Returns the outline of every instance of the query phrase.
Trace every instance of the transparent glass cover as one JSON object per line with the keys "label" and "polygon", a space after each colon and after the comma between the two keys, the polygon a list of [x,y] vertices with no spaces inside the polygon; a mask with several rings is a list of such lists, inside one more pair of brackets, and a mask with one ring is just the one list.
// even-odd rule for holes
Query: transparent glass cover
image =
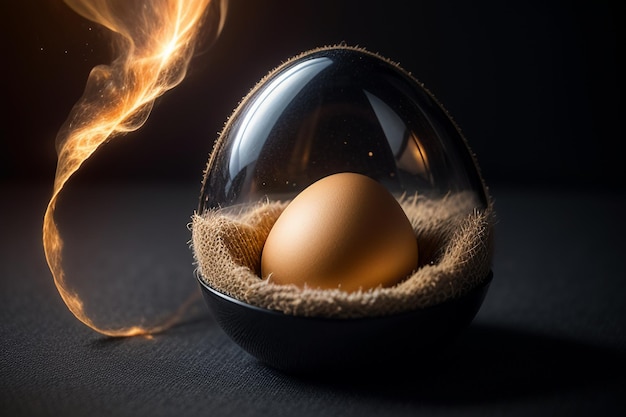
{"label": "transparent glass cover", "polygon": [[199,212],[214,208],[222,208],[266,200],[288,200],[322,177],[341,172],[354,172],[367,175],[377,180],[396,196],[417,194],[437,198],[451,193],[468,191],[473,192],[479,209],[488,206],[487,194],[475,160],[463,136],[441,105],[408,73],[387,59],[358,48],[338,46],[317,49],[295,57],[277,68],[259,83],[242,102],[229,119],[210,157],[201,190]]}

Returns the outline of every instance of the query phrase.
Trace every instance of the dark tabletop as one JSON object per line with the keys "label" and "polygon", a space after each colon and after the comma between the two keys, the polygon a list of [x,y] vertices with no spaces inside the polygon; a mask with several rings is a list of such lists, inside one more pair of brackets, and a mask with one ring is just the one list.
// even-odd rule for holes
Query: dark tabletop
{"label": "dark tabletop", "polygon": [[[252,416],[507,415],[623,415],[626,410],[626,303],[625,223],[626,197],[623,193],[577,189],[496,187],[492,190],[498,215],[493,283],[476,318],[442,356],[424,361],[439,361],[423,373],[398,369],[384,375],[324,375],[313,378],[290,376],[264,366],[233,343],[217,325],[199,296],[177,326],[149,337],[109,338],[88,328],[73,316],[60,298],[43,255],[41,226],[50,188],[13,184],[3,186],[0,227],[2,231],[0,271],[0,408],[2,415],[99,416],[196,416]],[[199,187],[176,184],[70,187],[59,203],[57,218],[65,244],[67,281],[85,298],[87,308],[101,324],[151,322],[176,309],[189,296],[198,296],[187,224],[196,206]]]}

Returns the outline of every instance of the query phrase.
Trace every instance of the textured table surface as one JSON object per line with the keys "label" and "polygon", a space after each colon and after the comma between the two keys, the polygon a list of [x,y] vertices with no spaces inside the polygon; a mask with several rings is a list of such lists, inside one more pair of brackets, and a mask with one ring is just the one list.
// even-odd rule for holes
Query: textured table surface
{"label": "textured table surface", "polygon": [[[441,358],[437,373],[407,376],[401,368],[383,377],[365,374],[358,377],[335,375],[313,379],[292,377],[263,366],[233,343],[217,326],[199,296],[180,324],[152,337],[108,338],[77,321],[61,300],[45,261],[41,240],[41,223],[51,188],[28,185],[4,184],[0,209],[0,415],[49,416],[298,416],[521,415],[623,415],[626,411],[626,331],[625,194],[599,191],[497,187],[492,190],[498,216],[493,284],[475,320]],[[66,275],[75,290],[85,297],[87,307],[102,324],[149,322],[174,309],[190,296],[198,296],[187,224],[195,208],[199,186],[137,184],[68,189],[60,201],[57,216],[66,247]]]}

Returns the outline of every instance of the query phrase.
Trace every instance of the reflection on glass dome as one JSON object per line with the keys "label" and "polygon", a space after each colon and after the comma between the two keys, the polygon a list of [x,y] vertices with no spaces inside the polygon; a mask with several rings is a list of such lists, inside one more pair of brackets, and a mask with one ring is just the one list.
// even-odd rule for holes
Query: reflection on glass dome
{"label": "reflection on glass dome", "polygon": [[257,85],[234,112],[217,142],[208,164],[203,183],[199,211],[266,200],[288,200],[321,177],[340,172],[354,172],[368,175],[383,184],[396,196],[416,194],[439,198],[450,193],[468,191],[474,194],[479,208],[486,208],[488,201],[476,162],[459,130],[435,98],[404,70],[384,58],[357,48],[345,47],[329,47],[315,50],[296,57],[277,68]]}

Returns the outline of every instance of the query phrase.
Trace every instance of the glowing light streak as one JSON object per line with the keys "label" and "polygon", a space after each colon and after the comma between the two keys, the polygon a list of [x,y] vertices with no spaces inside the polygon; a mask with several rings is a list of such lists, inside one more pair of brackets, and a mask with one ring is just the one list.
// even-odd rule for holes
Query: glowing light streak
{"label": "glowing light streak", "polygon": [[139,129],[147,119],[156,99],[183,80],[202,26],[210,19],[216,24],[214,30],[217,35],[223,26],[227,0],[64,0],[72,9],[84,17],[106,27],[117,35],[118,57],[108,66],[102,65],[94,67],[89,76],[83,95],[73,108],[57,136],[57,147],[58,159],[52,194],[43,219],[43,245],[47,261],[60,295],[71,312],[82,322],[96,331],[109,336],[132,336],[160,332],[173,325],[185,306],[173,317],[161,325],[152,327],[132,326],[121,328],[101,328],[86,314],[81,297],[68,286],[63,266],[63,241],[55,221],[55,212],[58,198],[66,183],[80,168],[83,163],[104,143],[117,135]]}

